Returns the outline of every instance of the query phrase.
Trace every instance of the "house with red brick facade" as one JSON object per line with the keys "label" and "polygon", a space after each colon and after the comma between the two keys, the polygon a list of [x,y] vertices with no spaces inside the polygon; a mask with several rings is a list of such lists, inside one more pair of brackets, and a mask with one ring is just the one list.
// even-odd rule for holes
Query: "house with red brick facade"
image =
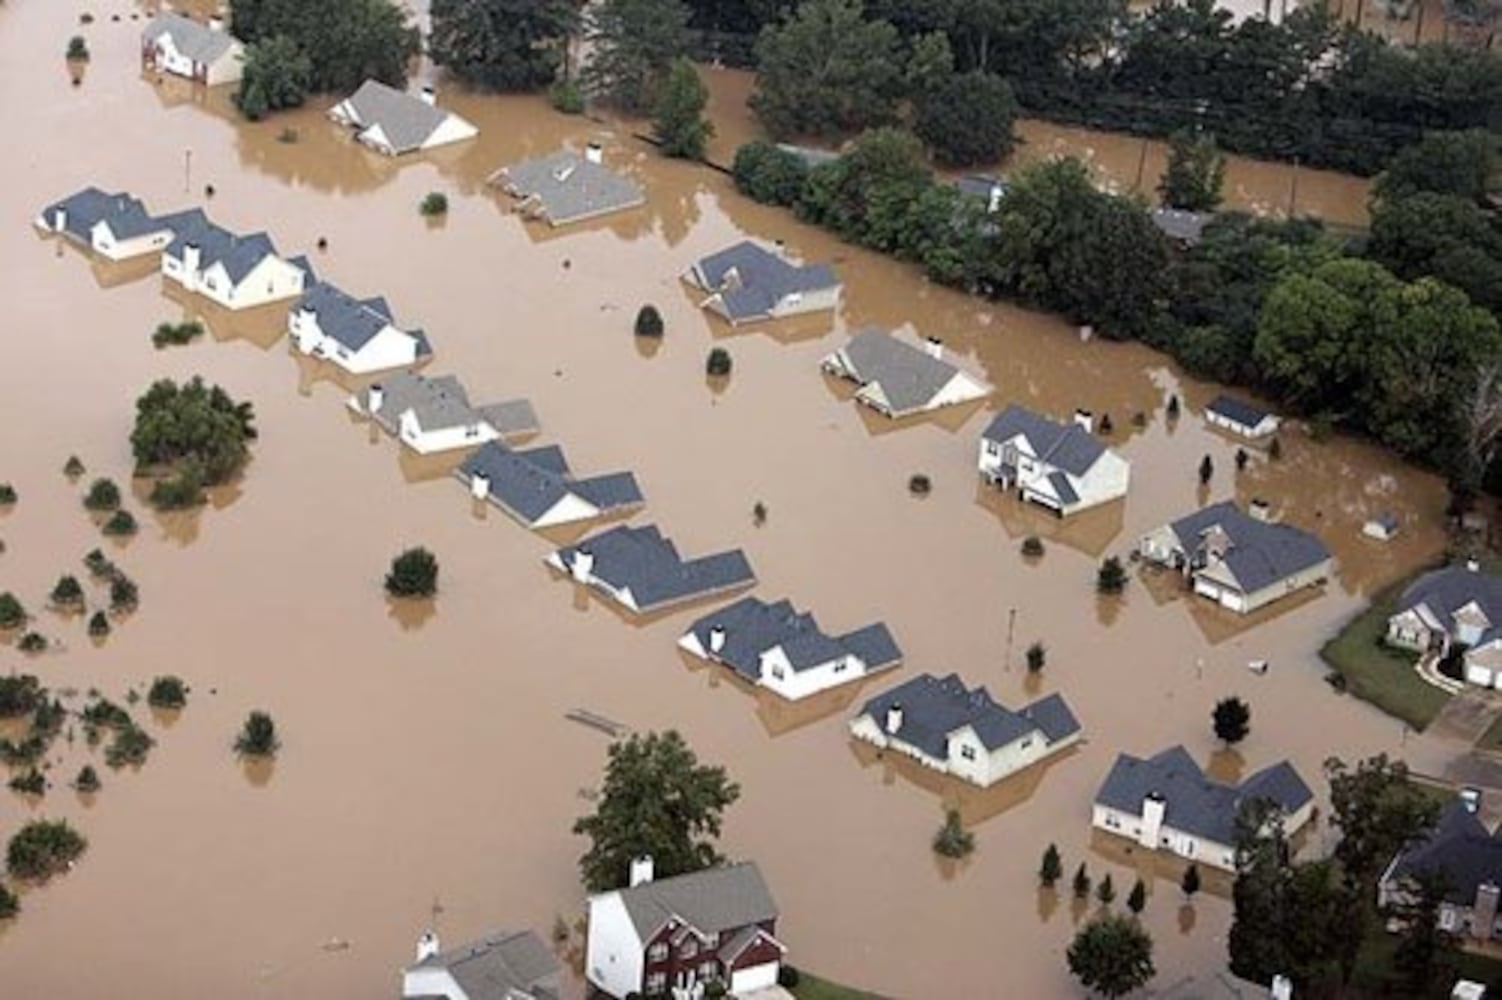
{"label": "house with red brick facade", "polygon": [[596,989],[619,1000],[631,995],[691,1000],[702,997],[708,984],[719,980],[736,996],[776,984],[786,949],[776,937],[777,908],[756,864],[745,862],[655,881],[650,857],[633,862],[629,887],[591,896],[585,976]]}

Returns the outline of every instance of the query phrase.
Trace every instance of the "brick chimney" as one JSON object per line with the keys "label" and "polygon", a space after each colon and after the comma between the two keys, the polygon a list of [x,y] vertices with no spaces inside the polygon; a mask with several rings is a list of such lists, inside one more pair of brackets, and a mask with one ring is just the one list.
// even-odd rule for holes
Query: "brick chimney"
{"label": "brick chimney", "polygon": [[1493,882],[1485,882],[1478,885],[1476,896],[1473,906],[1472,922],[1471,926],[1472,934],[1477,940],[1486,941],[1491,939],[1498,913],[1499,898],[1502,898],[1502,890]]}

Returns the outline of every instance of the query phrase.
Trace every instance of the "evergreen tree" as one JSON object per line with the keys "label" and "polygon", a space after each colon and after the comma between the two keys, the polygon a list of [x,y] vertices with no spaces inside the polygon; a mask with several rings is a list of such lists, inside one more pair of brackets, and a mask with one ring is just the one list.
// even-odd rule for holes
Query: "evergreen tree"
{"label": "evergreen tree", "polygon": [[1052,888],[1062,874],[1062,863],[1056,844],[1050,843],[1043,854],[1040,866],[1039,875],[1040,882],[1046,887]]}
{"label": "evergreen tree", "polygon": [[1186,132],[1177,132],[1171,137],[1167,167],[1159,185],[1164,207],[1196,212],[1211,212],[1220,204],[1226,161],[1213,139],[1207,136],[1195,136]]}
{"label": "evergreen tree", "polygon": [[688,46],[687,28],[690,12],[681,0],[603,0],[593,11],[590,33],[594,49],[582,76],[587,89],[630,114],[643,114],[652,109],[673,62]]}
{"label": "evergreen tree", "polygon": [[434,62],[472,86],[501,91],[537,91],[553,85],[563,67],[568,38],[580,27],[580,7],[569,0],[432,0],[428,51]]}
{"label": "evergreen tree", "polygon": [[674,61],[656,104],[654,115],[654,135],[665,155],[672,157],[697,160],[703,158],[707,141],[714,133],[714,127],[704,116],[709,94],[693,64],[684,57]]}

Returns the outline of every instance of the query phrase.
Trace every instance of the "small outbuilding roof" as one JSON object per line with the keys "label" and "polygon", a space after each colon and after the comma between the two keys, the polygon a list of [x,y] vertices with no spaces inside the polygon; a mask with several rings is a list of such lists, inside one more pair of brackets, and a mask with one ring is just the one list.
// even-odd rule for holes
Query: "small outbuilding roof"
{"label": "small outbuilding roof", "polygon": [[1273,414],[1247,401],[1226,395],[1220,395],[1206,407],[1206,412],[1218,415],[1236,424],[1250,428],[1254,428],[1267,418]]}
{"label": "small outbuilding roof", "polygon": [[[1037,731],[1051,744],[1080,732],[1079,723],[1060,694],[1051,694],[1015,712],[995,701],[983,685],[970,690],[956,673],[941,678],[924,673],[867,701],[860,714],[871,718],[888,736],[918,748],[927,756],[940,760],[947,759],[949,739],[963,728],[971,728],[989,752]],[[887,728],[889,709],[900,709],[901,723],[894,731]]]}
{"label": "small outbuilding roof", "polygon": [[553,226],[564,225],[645,204],[645,194],[637,184],[587,157],[566,150],[505,166],[491,175],[489,182],[501,187],[513,196],[535,205],[542,216]]}

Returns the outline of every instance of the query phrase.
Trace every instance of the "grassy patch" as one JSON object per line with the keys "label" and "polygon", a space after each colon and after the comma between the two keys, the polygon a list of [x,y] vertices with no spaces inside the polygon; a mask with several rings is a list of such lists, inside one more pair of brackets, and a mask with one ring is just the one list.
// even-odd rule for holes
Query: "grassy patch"
{"label": "grassy patch", "polygon": [[799,985],[790,991],[800,1000],[884,1000],[878,994],[870,993],[843,986],[801,971]]}
{"label": "grassy patch", "polygon": [[[1399,981],[1392,962],[1401,937],[1384,931],[1380,920],[1374,919],[1358,954],[1351,985],[1359,989],[1382,995],[1399,995],[1392,992]],[[1488,985],[1502,979],[1502,960],[1488,956],[1465,951],[1460,951],[1447,959],[1445,965],[1451,969],[1450,975],[1437,977],[1446,983],[1460,977]],[[1442,990],[1433,995],[1448,996],[1448,992]]]}
{"label": "grassy patch", "polygon": [[1356,617],[1320,650],[1321,658],[1343,678],[1348,692],[1373,704],[1385,712],[1404,721],[1417,730],[1423,730],[1447,703],[1449,695],[1421,679],[1413,668],[1417,654],[1386,647],[1379,641],[1384,635],[1397,598],[1409,581],[1404,582],[1379,594],[1368,609]]}

